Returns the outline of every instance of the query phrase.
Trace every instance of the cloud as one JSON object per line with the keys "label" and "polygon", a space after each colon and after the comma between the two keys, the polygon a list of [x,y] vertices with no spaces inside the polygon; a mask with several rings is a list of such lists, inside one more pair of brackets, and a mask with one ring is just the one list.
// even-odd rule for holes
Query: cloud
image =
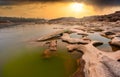
{"label": "cloud", "polygon": [[80,2],[84,2],[86,4],[93,5],[94,6],[103,7],[116,6],[120,6],[120,0],[79,0]]}
{"label": "cloud", "polygon": [[14,1],[8,0],[0,0],[0,5],[5,5],[18,4],[18,3],[21,4],[25,2],[37,2],[35,1],[42,2],[76,2],[74,1],[78,2],[82,2],[86,4],[98,7],[103,7],[116,6],[120,6],[120,0],[12,0]]}

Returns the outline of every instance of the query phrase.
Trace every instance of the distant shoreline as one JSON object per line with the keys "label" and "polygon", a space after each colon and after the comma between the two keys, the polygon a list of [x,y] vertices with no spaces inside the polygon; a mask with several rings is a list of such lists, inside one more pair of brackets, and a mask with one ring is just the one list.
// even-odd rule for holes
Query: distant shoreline
{"label": "distant shoreline", "polygon": [[22,18],[18,17],[0,17],[0,28],[9,27],[14,26],[19,24],[28,23],[44,24],[46,23],[51,24],[58,24],[73,25],[73,24],[80,25],[82,21],[83,22],[93,22],[97,21],[104,22],[102,21],[107,22],[113,22],[120,21],[120,11],[116,11],[116,12],[111,14],[98,16],[92,16],[80,18],[70,17],[64,17],[53,19],[47,20],[49,19],[37,18],[24,18],[20,17]]}

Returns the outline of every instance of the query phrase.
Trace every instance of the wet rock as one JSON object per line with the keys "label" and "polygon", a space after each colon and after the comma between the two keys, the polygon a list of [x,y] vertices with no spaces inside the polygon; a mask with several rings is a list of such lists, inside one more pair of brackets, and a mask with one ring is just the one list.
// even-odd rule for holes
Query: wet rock
{"label": "wet rock", "polygon": [[79,64],[77,71],[70,77],[85,77],[84,74],[84,70],[83,72],[84,68],[84,65],[85,63],[83,59],[79,59],[79,62],[80,66]]}
{"label": "wet rock", "polygon": [[43,56],[46,58],[48,58],[52,56],[54,52],[52,52],[57,50],[57,40],[52,40],[45,43],[48,44],[48,49],[47,49],[43,52]]}
{"label": "wet rock", "polygon": [[51,57],[51,53],[52,54],[50,50],[48,49],[46,49],[43,53],[43,57],[46,58],[47,58]]}
{"label": "wet rock", "polygon": [[49,46],[49,50],[52,51],[56,51],[57,49],[57,40],[52,40],[51,42],[50,40]]}

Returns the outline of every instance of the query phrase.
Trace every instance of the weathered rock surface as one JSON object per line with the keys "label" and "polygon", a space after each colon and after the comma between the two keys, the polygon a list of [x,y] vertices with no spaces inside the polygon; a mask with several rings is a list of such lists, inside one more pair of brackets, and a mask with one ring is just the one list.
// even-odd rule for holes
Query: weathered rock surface
{"label": "weathered rock surface", "polygon": [[[64,30],[60,30],[49,34],[41,37],[38,41],[45,41],[52,38],[56,37],[61,36],[60,39],[64,42],[66,42],[73,45],[67,46],[68,50],[73,52],[74,51],[83,52],[80,54],[84,54],[82,56],[82,60],[84,60],[84,65],[79,65],[81,66],[77,68],[79,69],[74,73],[72,77],[80,77],[84,72],[85,76],[86,77],[120,77],[120,73],[119,68],[120,70],[120,63],[117,61],[120,61],[120,51],[114,52],[105,52],[98,49],[94,46],[101,45],[102,43],[103,42],[92,41],[86,37],[88,36],[88,38],[90,34],[88,33],[93,32],[98,32],[102,35],[111,39],[110,43],[111,45],[115,45],[120,47],[120,22],[118,22],[119,18],[120,12],[117,12],[114,14],[118,16],[115,19],[113,14],[112,14],[99,17],[97,16],[89,17],[88,20],[92,18],[98,18],[94,20],[98,22],[83,21],[81,19],[71,18],[64,18],[49,20],[48,23],[59,24],[64,24],[64,26],[68,26],[63,28],[59,28],[55,27],[54,29],[66,29]],[[54,40],[49,42],[49,46],[48,50],[45,51],[46,56],[51,55],[51,51],[56,51],[57,49],[57,42]],[[84,36],[82,37],[84,38],[71,38],[69,32],[72,33],[73,33]],[[106,22],[107,21],[118,21],[116,22]],[[105,22],[99,22],[100,21],[104,21],[105,19]],[[111,17],[109,20],[109,16]],[[83,67],[82,69],[80,68]],[[71,26],[69,25],[73,25]]]}
{"label": "weathered rock surface", "polygon": [[[83,53],[82,59],[85,61],[85,65],[84,69],[85,77],[120,77],[119,73],[120,63],[117,61],[120,57],[120,52],[117,52],[109,53],[101,51],[94,47],[93,44],[96,45],[94,44],[99,44],[99,42],[94,42],[94,41],[86,45],[71,45],[67,47],[69,51],[73,51],[76,50]],[[113,65],[114,67],[111,66]]]}
{"label": "weathered rock surface", "polygon": [[[120,77],[120,62],[114,60],[108,57],[104,56],[103,58],[102,56],[102,62],[109,70],[114,76],[115,77]],[[119,54],[120,56],[120,53]]]}
{"label": "weathered rock surface", "polygon": [[110,42],[111,45],[119,46],[120,48],[120,37],[114,37]]}
{"label": "weathered rock surface", "polygon": [[57,37],[63,34],[64,33],[68,33],[70,31],[68,30],[57,30],[59,31],[52,32],[52,33],[41,36],[37,41],[44,41],[52,38]]}
{"label": "weathered rock surface", "polygon": [[64,33],[62,37],[61,36],[62,41],[72,44],[87,44],[91,41],[88,39],[83,39],[75,38],[71,38],[69,34],[68,33]]}
{"label": "weathered rock surface", "polygon": [[88,36],[88,33],[85,32],[81,30],[75,29],[70,29],[71,32],[76,33],[79,35]]}
{"label": "weathered rock surface", "polygon": [[48,49],[47,49],[43,52],[43,56],[46,58],[52,57],[50,56],[55,52],[52,52],[57,50],[57,40],[52,40],[45,43],[48,44]]}
{"label": "weathered rock surface", "polygon": [[116,28],[109,29],[101,33],[101,35],[112,39],[113,38],[117,36],[119,36],[120,31],[120,27]]}
{"label": "weathered rock surface", "polygon": [[53,40],[49,42],[49,50],[52,51],[56,51],[57,49],[57,40]]}
{"label": "weathered rock surface", "polygon": [[84,68],[84,65],[85,63],[83,59],[80,59],[79,61],[80,63],[78,64],[80,64],[77,70],[71,77],[85,77],[84,74],[84,70],[83,72]]}

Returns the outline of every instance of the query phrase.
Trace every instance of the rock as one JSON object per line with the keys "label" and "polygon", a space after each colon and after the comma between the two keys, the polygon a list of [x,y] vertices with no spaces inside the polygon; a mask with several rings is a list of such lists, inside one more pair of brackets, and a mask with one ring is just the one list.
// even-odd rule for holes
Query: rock
{"label": "rock", "polygon": [[47,58],[51,57],[51,53],[49,49],[46,49],[43,53],[43,57]]}
{"label": "rock", "polygon": [[115,33],[113,32],[107,31],[106,30],[105,35],[115,35]]}
{"label": "rock", "polygon": [[118,33],[117,32],[116,37],[120,37],[120,33]]}
{"label": "rock", "polygon": [[120,27],[115,27],[117,28],[113,28],[109,30],[109,31],[117,33],[120,33]]}
{"label": "rock", "polygon": [[69,34],[68,33],[64,33],[62,37],[61,36],[62,41],[72,44],[87,44],[91,41],[89,40],[81,39],[75,38],[71,38]]}
{"label": "rock", "polygon": [[52,29],[65,29],[62,27],[55,27]]}
{"label": "rock", "polygon": [[69,33],[71,31],[67,30],[59,30],[54,32],[53,32],[49,34],[47,34],[43,36],[42,36],[36,41],[40,42],[38,41],[44,41],[52,38],[57,37],[63,34],[64,33]]}
{"label": "rock", "polygon": [[[112,59],[105,56],[103,57],[102,58],[103,61],[102,62],[109,70],[109,71],[115,75],[115,77],[120,77],[120,62],[113,60]],[[119,54],[120,54],[120,53],[119,52]]]}
{"label": "rock", "polygon": [[46,58],[48,58],[52,56],[53,52],[51,51],[56,51],[57,49],[57,40],[52,40],[48,42],[45,43],[48,44],[48,49],[47,49],[43,52],[43,56]]}
{"label": "rock", "polygon": [[80,58],[79,63],[80,64],[77,70],[71,77],[85,77],[84,74],[84,70],[83,72],[84,68],[84,65],[85,63],[83,59],[81,59]]}
{"label": "rock", "polygon": [[[93,45],[99,44],[100,42],[93,41],[88,44],[84,45],[73,45],[67,46],[68,50],[71,51],[75,51],[75,50],[79,52],[82,52],[83,54],[82,58],[85,62],[84,69],[85,77],[118,77],[120,76],[119,72],[120,72],[119,70],[120,66],[119,67],[120,63],[118,61],[120,57],[120,52],[112,52],[110,53],[104,52],[94,47]],[[113,64],[113,68],[112,66]],[[105,56],[107,57],[104,57]]]}
{"label": "rock", "polygon": [[56,51],[57,49],[57,40],[52,40],[51,42],[50,40],[49,46],[49,50],[52,51]]}
{"label": "rock", "polygon": [[76,33],[79,35],[88,36],[88,33],[85,32],[81,30],[75,29],[70,29],[71,32]]}
{"label": "rock", "polygon": [[120,31],[120,27],[116,28],[109,29],[101,33],[101,35],[107,37],[111,39],[112,38],[116,36],[119,36]]}
{"label": "rock", "polygon": [[104,31],[103,29],[96,27],[98,28],[91,28],[92,32],[93,31],[99,32]]}
{"label": "rock", "polygon": [[120,47],[120,37],[114,37],[110,42],[111,45],[114,45]]}
{"label": "rock", "polygon": [[[67,46],[68,51],[73,51],[77,50],[81,52],[82,51],[78,49],[78,46],[80,45],[71,45]],[[104,42],[96,41],[92,41],[91,44],[95,46],[102,45],[103,43]],[[82,45],[81,44],[81,46],[82,46]]]}

